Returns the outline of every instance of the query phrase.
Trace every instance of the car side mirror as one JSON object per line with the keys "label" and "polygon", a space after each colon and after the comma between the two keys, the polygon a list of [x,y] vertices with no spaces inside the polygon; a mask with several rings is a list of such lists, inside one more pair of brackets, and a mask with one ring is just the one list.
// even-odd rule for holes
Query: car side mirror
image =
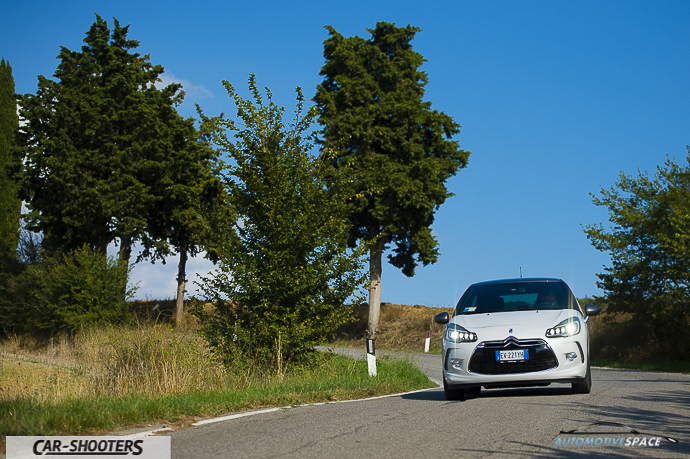
{"label": "car side mirror", "polygon": [[589,317],[599,315],[601,311],[601,307],[591,304],[587,304],[585,307],[585,316]]}
{"label": "car side mirror", "polygon": [[434,316],[434,321],[438,324],[445,325],[449,323],[450,319],[449,313],[447,312],[443,312]]}

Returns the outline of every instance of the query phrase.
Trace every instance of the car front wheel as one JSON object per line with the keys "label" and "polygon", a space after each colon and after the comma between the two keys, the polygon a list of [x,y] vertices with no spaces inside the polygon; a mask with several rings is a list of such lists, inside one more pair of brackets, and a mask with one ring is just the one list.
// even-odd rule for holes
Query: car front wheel
{"label": "car front wheel", "polygon": [[481,386],[475,386],[477,387],[473,387],[466,389],[466,391],[467,395],[478,396],[481,392]]}
{"label": "car front wheel", "polygon": [[589,360],[587,364],[587,369],[585,377],[583,380],[572,384],[572,389],[573,393],[586,394],[590,394],[592,384],[590,362],[589,364]]}
{"label": "car front wheel", "polygon": [[453,401],[462,401],[466,400],[466,389],[454,389],[449,386],[444,377],[443,382],[444,392],[446,400]]}

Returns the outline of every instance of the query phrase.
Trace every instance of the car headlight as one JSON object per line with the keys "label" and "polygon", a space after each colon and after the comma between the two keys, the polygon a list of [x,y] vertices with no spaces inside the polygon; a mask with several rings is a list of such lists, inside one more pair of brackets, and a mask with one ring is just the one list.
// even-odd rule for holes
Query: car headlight
{"label": "car headlight", "polygon": [[445,332],[445,339],[449,341],[454,343],[469,342],[473,342],[477,341],[477,335],[456,324],[449,324]]}
{"label": "car headlight", "polygon": [[573,317],[565,320],[559,323],[559,324],[552,328],[547,329],[546,334],[547,337],[566,337],[575,335],[579,333],[581,329],[580,321],[577,317]]}

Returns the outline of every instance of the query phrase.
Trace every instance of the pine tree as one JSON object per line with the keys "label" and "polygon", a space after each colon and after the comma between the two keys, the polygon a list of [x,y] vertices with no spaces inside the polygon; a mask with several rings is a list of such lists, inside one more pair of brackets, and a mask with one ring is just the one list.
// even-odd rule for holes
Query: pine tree
{"label": "pine tree", "polygon": [[324,42],[325,63],[321,71],[325,81],[319,85],[314,99],[318,107],[324,146],[337,153],[331,162],[336,169],[347,172],[354,178],[351,183],[354,196],[348,203],[352,225],[351,242],[362,239],[368,242],[370,249],[369,335],[374,337],[377,331],[381,292],[381,257],[388,245],[393,244],[393,254],[389,256],[390,263],[399,268],[408,276],[413,276],[418,263],[425,265],[435,262],[439,254],[437,243],[431,231],[435,211],[451,196],[446,187],[446,181],[467,164],[469,153],[460,149],[452,137],[460,132],[460,127],[450,116],[432,109],[430,102],[422,101],[428,76],[418,68],[425,62],[423,56],[413,50],[411,43],[419,28],[398,26],[380,21],[373,30],[369,29],[372,38],[344,37],[329,26],[330,37]]}
{"label": "pine tree", "polygon": [[18,189],[15,176],[17,171],[18,163],[14,149],[15,143],[15,137],[18,127],[18,120],[14,81],[10,64],[3,57],[0,62],[0,272],[5,271],[15,257],[18,239],[20,217],[21,213],[21,201],[18,196]]}
{"label": "pine tree", "polygon": [[102,17],[98,16],[86,35],[81,51],[72,51],[63,47],[58,56],[60,62],[52,80],[39,75],[37,94],[22,95],[20,115],[26,123],[21,134],[25,157],[24,196],[30,211],[28,217],[29,229],[44,233],[43,246],[51,253],[67,252],[87,244],[104,253],[111,242],[119,243],[119,261],[128,265],[134,242],[143,237],[152,211],[163,199],[153,192],[161,189],[160,179],[167,177],[167,165],[187,134],[175,131],[186,128],[175,108],[181,101],[180,85],[175,83],[159,90],[155,85],[163,71],[163,66],[150,64],[149,57],[134,52],[139,42],[127,38],[129,26],[123,27],[115,18],[112,32]]}
{"label": "pine tree", "polygon": [[179,117],[175,122],[174,147],[169,158],[165,161],[163,171],[165,175],[159,178],[157,186],[153,193],[157,198],[157,205],[153,206],[142,241],[143,257],[165,260],[165,256],[174,252],[179,256],[177,281],[176,320],[178,324],[182,318],[186,280],[186,267],[188,259],[199,254],[204,250],[212,256],[213,252],[210,240],[213,234],[223,230],[217,225],[219,220],[233,219],[231,210],[225,203],[222,184],[217,173],[217,154],[197,130],[192,119],[183,119]]}

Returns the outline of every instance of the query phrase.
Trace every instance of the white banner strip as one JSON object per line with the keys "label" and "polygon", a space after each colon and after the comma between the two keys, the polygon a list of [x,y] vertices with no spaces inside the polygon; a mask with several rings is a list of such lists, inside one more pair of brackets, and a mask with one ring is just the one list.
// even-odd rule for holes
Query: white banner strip
{"label": "white banner strip", "polygon": [[141,437],[101,436],[6,436],[6,459],[42,458],[63,458],[67,457],[94,458],[102,459],[111,458],[134,457],[144,459],[171,459],[171,438],[167,436]]}

